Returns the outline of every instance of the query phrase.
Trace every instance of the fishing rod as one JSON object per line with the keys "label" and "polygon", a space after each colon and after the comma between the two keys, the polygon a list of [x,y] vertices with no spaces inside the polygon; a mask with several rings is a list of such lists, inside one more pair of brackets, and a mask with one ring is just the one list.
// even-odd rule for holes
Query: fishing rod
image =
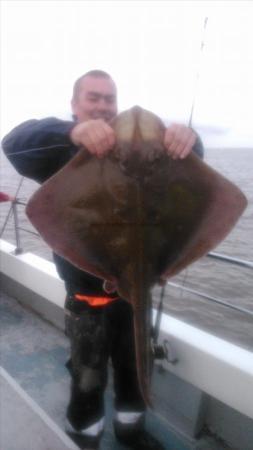
{"label": "fishing rod", "polygon": [[208,17],[205,17],[204,22],[202,35],[200,48],[200,52],[198,68],[196,76],[194,91],[193,98],[188,126],[192,128],[193,114],[194,112],[197,95],[199,84],[200,74],[202,63],[204,51],[205,41],[206,32],[208,20]]}
{"label": "fishing rod", "polygon": [[[164,299],[166,292],[166,285],[162,286],[160,295],[160,299],[158,305],[156,317],[155,324],[153,328],[153,346],[152,344],[154,357],[158,359],[165,359],[163,358],[169,359],[168,348],[168,342],[166,347],[165,342],[163,346],[158,345],[158,340],[161,321],[162,314],[163,310],[163,305]],[[190,115],[188,123],[188,127],[192,127],[193,116],[196,102],[198,88],[199,84],[200,74],[203,56],[204,51],[206,31],[208,19],[208,17],[205,17],[204,22],[201,41],[200,48],[200,52],[198,68],[196,76],[195,86],[194,90],[192,103]],[[186,274],[184,281],[185,283]]]}

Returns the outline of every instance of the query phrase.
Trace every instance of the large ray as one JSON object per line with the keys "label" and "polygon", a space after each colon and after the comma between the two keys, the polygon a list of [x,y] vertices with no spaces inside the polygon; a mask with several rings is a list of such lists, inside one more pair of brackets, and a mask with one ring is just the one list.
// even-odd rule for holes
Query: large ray
{"label": "large ray", "polygon": [[42,186],[32,197],[27,208],[27,214],[33,224],[53,250],[81,269],[116,284],[119,295],[131,303],[134,311],[136,354],[139,383],[144,399],[150,404],[149,387],[150,379],[150,291],[153,285],[174,275],[215,247],[230,231],[242,213],[247,203],[243,193],[232,183],[215,171],[193,154],[183,160],[173,160],[167,153],[163,145],[165,127],[157,116],[139,107],[135,107],[117,116],[112,125],[117,137],[115,148],[100,160],[82,148],[74,158],[46,182]]}

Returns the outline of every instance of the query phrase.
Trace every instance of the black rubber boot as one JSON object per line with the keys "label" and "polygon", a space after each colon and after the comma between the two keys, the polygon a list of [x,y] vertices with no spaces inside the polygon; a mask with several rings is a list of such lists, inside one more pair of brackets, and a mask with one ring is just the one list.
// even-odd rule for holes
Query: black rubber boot
{"label": "black rubber boot", "polygon": [[165,450],[165,447],[153,436],[149,432],[145,430],[144,425],[145,422],[144,417],[141,417],[136,424],[132,425],[127,424],[123,424],[115,420],[114,423],[114,429],[115,435],[119,442],[124,445],[134,450]]}
{"label": "black rubber boot", "polygon": [[101,437],[101,435],[94,437],[90,436],[86,436],[80,433],[70,432],[68,430],[67,434],[70,438],[80,449],[81,450],[98,450]]}

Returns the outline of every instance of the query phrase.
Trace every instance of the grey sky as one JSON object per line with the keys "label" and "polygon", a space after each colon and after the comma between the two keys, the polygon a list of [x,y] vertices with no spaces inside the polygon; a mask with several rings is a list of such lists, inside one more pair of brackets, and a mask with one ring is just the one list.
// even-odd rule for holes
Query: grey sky
{"label": "grey sky", "polygon": [[[111,1],[9,1],[2,1],[1,45],[2,49],[1,95],[2,134],[20,122],[30,118],[56,115],[64,118],[69,116],[69,104],[73,81],[83,73],[93,68],[101,68],[110,72],[117,82],[119,90],[119,105],[121,110],[139,104],[168,119],[188,123],[194,94],[197,72],[199,77],[194,115],[194,125],[206,130],[208,126],[221,129],[218,135],[206,134],[207,144],[244,145],[253,145],[252,118],[253,90],[253,54],[252,50],[253,34],[253,6],[251,1],[226,1],[222,2],[188,1],[139,1]],[[204,50],[201,58],[200,49],[204,19],[208,16]],[[227,133],[220,132],[226,128]]]}

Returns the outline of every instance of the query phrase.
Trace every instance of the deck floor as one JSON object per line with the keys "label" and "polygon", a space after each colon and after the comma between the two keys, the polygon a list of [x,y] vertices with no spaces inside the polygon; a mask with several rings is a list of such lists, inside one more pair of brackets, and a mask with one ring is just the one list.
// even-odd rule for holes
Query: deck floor
{"label": "deck floor", "polygon": [[[64,431],[65,425],[65,413],[68,400],[70,380],[65,364],[69,353],[69,343],[63,332],[57,329],[30,310],[25,308],[14,299],[1,292],[0,310],[1,324],[0,322],[1,336],[0,343],[1,365],[17,384],[60,429]],[[187,437],[179,434],[169,426],[165,419],[153,412],[147,412],[147,429],[164,444],[166,450],[223,450],[219,446],[205,439],[195,442]],[[122,450],[126,448],[119,445],[115,440],[112,428],[113,412],[111,377],[109,377],[108,388],[105,395],[106,413],[106,426],[100,450]],[[1,423],[10,413],[10,403],[15,401],[12,393],[4,393],[5,405],[1,407]],[[4,450],[28,450],[27,443],[20,447],[21,443],[17,441],[17,447],[14,443],[8,445],[8,437],[7,435]],[[31,449],[39,450],[40,433],[36,432],[33,437]],[[21,418],[25,419],[25,411],[18,416],[21,423],[19,427],[14,429],[23,430]],[[52,436],[52,444],[41,450],[54,450],[58,448],[53,442]],[[8,432],[12,435],[12,427],[10,423]],[[5,381],[1,386],[6,392]],[[17,404],[21,402],[16,398]]]}

